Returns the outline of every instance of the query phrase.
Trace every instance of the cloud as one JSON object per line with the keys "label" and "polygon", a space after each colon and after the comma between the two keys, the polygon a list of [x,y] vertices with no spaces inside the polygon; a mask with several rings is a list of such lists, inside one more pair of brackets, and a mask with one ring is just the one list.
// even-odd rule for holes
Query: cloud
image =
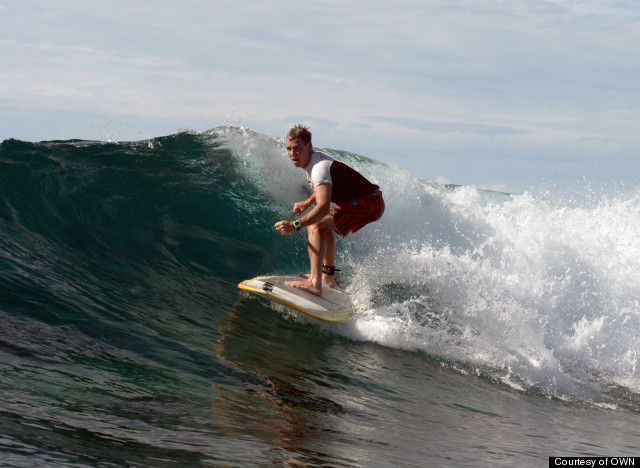
{"label": "cloud", "polygon": [[[538,158],[541,168],[552,161],[616,157],[627,162],[639,142],[640,99],[637,87],[640,63],[631,59],[640,53],[639,15],[635,4],[622,2],[553,0],[541,1],[403,0],[390,4],[381,0],[323,1],[293,5],[285,0],[249,3],[222,0],[218,2],[186,0],[177,4],[168,1],[112,2],[102,9],[78,0],[57,5],[39,1],[4,4],[0,22],[3,63],[0,85],[0,137],[38,138],[30,124],[23,133],[6,135],[8,108],[72,112],[120,117],[133,127],[122,131],[137,137],[148,122],[174,122],[175,129],[196,126],[200,131],[232,118],[263,132],[280,135],[301,117],[314,124],[314,137],[324,144],[395,161],[425,175],[444,174],[451,179],[488,185],[511,178],[519,165]],[[478,157],[496,163],[483,180],[473,180],[482,173],[471,169]],[[38,127],[53,133],[60,122],[55,119]],[[86,136],[87,128],[79,128],[73,137]],[[626,162],[626,173],[634,172]]]}

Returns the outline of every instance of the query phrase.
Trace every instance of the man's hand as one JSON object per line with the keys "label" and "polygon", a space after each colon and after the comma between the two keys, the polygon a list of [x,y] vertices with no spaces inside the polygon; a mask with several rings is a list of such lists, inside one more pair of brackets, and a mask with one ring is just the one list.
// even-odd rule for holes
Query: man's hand
{"label": "man's hand", "polygon": [[294,227],[292,222],[284,220],[275,223],[274,228],[282,235],[289,235],[296,231],[296,228]]}
{"label": "man's hand", "polygon": [[310,205],[305,201],[301,202],[299,202],[295,203],[293,207],[293,211],[296,215],[300,215],[306,211]]}

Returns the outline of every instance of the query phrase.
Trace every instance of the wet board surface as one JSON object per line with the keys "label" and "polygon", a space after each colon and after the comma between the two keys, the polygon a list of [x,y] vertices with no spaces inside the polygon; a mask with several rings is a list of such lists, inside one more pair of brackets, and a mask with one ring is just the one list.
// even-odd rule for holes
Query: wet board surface
{"label": "wet board surface", "polygon": [[300,276],[264,276],[243,281],[238,284],[239,288],[248,292],[264,296],[271,300],[318,320],[335,323],[345,323],[352,317],[353,307],[350,295],[338,287],[334,288],[323,287],[323,293],[320,297],[296,288],[284,285],[285,281],[300,281]]}

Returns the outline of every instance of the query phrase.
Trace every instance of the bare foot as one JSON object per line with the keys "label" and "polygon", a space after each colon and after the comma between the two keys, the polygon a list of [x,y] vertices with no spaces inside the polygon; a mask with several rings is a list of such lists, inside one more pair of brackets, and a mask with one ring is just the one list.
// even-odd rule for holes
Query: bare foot
{"label": "bare foot", "polygon": [[317,296],[322,296],[322,290],[321,286],[314,285],[311,279],[309,279],[305,281],[288,281],[284,283],[285,285],[306,291]]}
{"label": "bare foot", "polygon": [[[331,288],[335,288],[336,286],[336,282],[335,277],[336,276],[323,274],[323,281],[325,285]],[[301,272],[300,277],[305,278],[310,278],[310,274],[306,273],[302,273]]]}
{"label": "bare foot", "polygon": [[323,274],[323,281],[327,286],[331,288],[335,288],[336,287],[336,283],[335,276],[331,275],[327,275]]}

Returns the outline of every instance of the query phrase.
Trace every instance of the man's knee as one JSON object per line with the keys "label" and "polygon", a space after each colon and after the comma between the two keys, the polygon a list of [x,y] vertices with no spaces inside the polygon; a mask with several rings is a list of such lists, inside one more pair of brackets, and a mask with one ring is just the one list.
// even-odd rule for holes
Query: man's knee
{"label": "man's knee", "polygon": [[319,232],[320,230],[318,224],[316,224],[318,223],[307,226],[307,230],[309,235],[313,235]]}
{"label": "man's knee", "polygon": [[319,233],[324,234],[331,233],[335,229],[335,225],[331,217],[327,217],[318,223],[312,224],[307,227],[309,234],[315,233]]}

